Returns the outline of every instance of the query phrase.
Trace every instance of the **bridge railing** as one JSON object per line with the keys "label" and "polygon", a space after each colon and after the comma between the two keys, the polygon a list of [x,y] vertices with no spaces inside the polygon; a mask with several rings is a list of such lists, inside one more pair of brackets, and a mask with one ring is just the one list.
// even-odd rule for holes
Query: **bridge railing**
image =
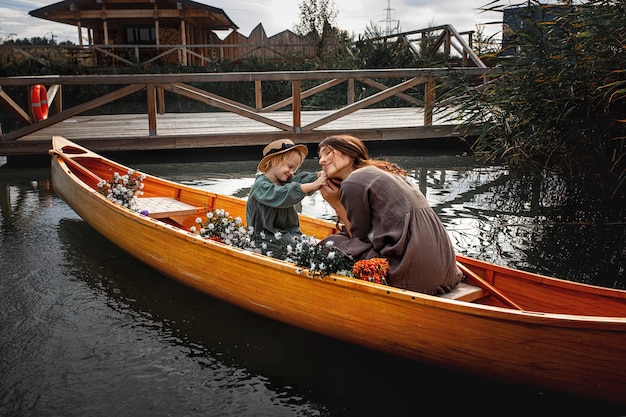
{"label": "bridge railing", "polygon": [[253,56],[259,59],[277,60],[298,59],[304,60],[315,57],[316,51],[312,45],[303,43],[295,44],[286,43],[282,44],[178,44],[156,45],[132,44],[94,44],[81,46],[77,45],[0,45],[0,55],[3,59],[16,61],[23,60],[36,62],[45,67],[51,67],[53,63],[66,62],[72,62],[83,67],[117,67],[121,66],[140,67],[155,65],[194,65],[203,66],[216,62],[245,60]]}
{"label": "bridge railing", "polygon": [[423,54],[434,55],[438,52],[442,54],[443,58],[447,63],[457,58],[461,61],[461,66],[466,67],[474,65],[480,68],[485,68],[487,67],[473,49],[473,37],[474,31],[459,32],[451,25],[442,25],[423,29],[403,32],[369,39],[370,42],[383,41],[401,41],[412,52],[418,56],[422,56]]}
{"label": "bridge railing", "polygon": [[[433,110],[437,80],[456,72],[480,79],[495,73],[495,68],[466,68],[440,69],[427,68],[395,69],[299,71],[216,73],[173,74],[91,75],[65,75],[0,77],[0,103],[11,112],[13,116],[27,125],[0,136],[0,141],[12,141],[67,119],[108,104],[140,91],[146,90],[148,119],[147,136],[158,136],[158,114],[166,113],[164,95],[165,91],[192,99],[223,111],[231,112],[290,133],[310,132],[331,122],[395,96],[407,102],[410,106],[423,108],[425,126],[432,125]],[[302,125],[302,100],[344,83],[346,87],[346,103],[306,125]],[[234,83],[249,83],[254,92],[255,106],[251,106],[196,87],[191,83]],[[63,108],[63,86],[85,86],[104,85],[121,87],[111,92],[69,108]],[[47,102],[52,114],[44,120],[36,120],[31,113],[30,90],[35,85],[44,85],[47,89]],[[286,81],[291,83],[292,96],[263,107],[263,84]],[[8,86],[22,86],[28,90],[29,103],[26,108],[18,104],[6,91]],[[292,124],[271,119],[267,114],[291,106]],[[355,100],[357,83],[372,87],[376,92],[362,99]],[[423,98],[417,99],[416,86],[423,86]],[[314,88],[303,89],[302,84],[313,80]]]}

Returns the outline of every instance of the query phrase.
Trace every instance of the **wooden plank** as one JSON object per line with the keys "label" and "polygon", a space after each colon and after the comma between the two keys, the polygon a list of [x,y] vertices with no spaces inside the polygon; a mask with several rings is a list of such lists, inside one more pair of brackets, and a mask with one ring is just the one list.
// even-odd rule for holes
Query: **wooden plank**
{"label": "wooden plank", "polygon": [[429,78],[425,85],[424,110],[424,125],[429,126],[433,124],[433,105],[435,100],[436,88],[436,83],[434,78]]}
{"label": "wooden plank", "polygon": [[33,119],[31,115],[22,109],[2,88],[0,85],[0,104],[4,104],[9,110],[13,114],[19,119],[25,123],[32,123]]}
{"label": "wooden plank", "polygon": [[464,282],[460,282],[452,291],[442,295],[439,297],[461,301],[471,302],[476,300],[482,298],[485,294],[482,288],[471,285]]}
{"label": "wooden plank", "polygon": [[[439,77],[445,76],[451,72],[446,69],[415,68],[403,69],[337,70],[295,71],[260,72],[209,73],[171,74],[118,74],[96,75],[61,75],[39,76],[0,77],[0,85],[6,86],[11,85],[55,84],[70,85],[86,85],[141,84],[152,83],[157,84],[180,83],[209,82],[248,82],[257,80],[268,81],[305,80],[316,80],[340,78],[344,79],[353,77],[362,78],[407,78],[432,76]],[[496,75],[502,72],[502,68],[464,68],[460,70],[451,71],[461,73],[469,77],[478,76]]]}
{"label": "wooden plank", "polygon": [[423,82],[423,78],[413,78],[395,86],[364,99],[342,108],[342,109],[332,113],[327,116],[307,125],[303,127],[303,130],[310,130],[347,115],[357,110],[366,108],[366,107],[384,100],[396,94]]}
{"label": "wooden plank", "polygon": [[259,111],[263,108],[262,93],[262,84],[261,80],[257,80],[254,82],[255,86],[255,102],[256,106],[255,111]]}
{"label": "wooden plank", "polygon": [[[264,145],[273,140],[283,138],[286,132],[234,114],[223,112],[213,113],[176,113],[158,114],[158,135],[148,136],[148,116],[144,114],[81,116],[72,117],[12,141],[0,141],[0,155],[31,155],[46,154],[50,148],[52,136],[62,136],[87,146],[95,151],[118,151],[176,149],[195,149],[223,147]],[[350,132],[365,141],[395,141],[459,137],[458,126],[451,124],[437,124],[427,127],[423,127],[423,112],[421,108],[389,108],[385,109],[362,109],[313,131],[290,134],[294,141],[301,143],[317,143],[328,135]],[[302,111],[302,124],[309,123],[330,113],[330,111]],[[285,123],[291,123],[292,113],[287,111],[271,113],[267,116]],[[476,133],[467,132],[470,136]]]}
{"label": "wooden plank", "polygon": [[292,92],[293,102],[292,106],[293,124],[293,130],[298,134],[301,130],[301,81],[295,80],[292,83]]}
{"label": "wooden plank", "polygon": [[[126,114],[121,115],[75,116],[20,138],[18,141],[44,140],[56,135],[70,139],[115,138],[148,137],[148,116],[144,114]],[[191,135],[198,135],[198,137],[208,137],[227,134],[260,134],[281,131],[266,125],[232,113],[211,113],[170,113],[157,115],[159,129],[158,136],[170,136],[185,137]],[[390,133],[399,129],[421,127],[423,120],[422,108],[398,108],[396,109],[361,109],[341,119],[330,122],[319,130],[323,135],[325,131],[343,130],[348,131],[370,129]],[[331,113],[330,111],[303,111],[302,116],[302,123],[310,123]],[[291,123],[292,113],[287,111],[269,113],[267,117],[284,124]],[[419,137],[421,130],[415,130],[415,137]]]}
{"label": "wooden plank", "polygon": [[157,111],[156,88],[154,84],[149,84],[146,86],[147,92],[147,106],[149,133],[150,136],[157,136]]}
{"label": "wooden plank", "polygon": [[238,103],[234,104],[229,100],[224,100],[216,95],[208,93],[199,93],[182,84],[178,84],[166,85],[164,83],[161,87],[174,93],[179,94],[192,99],[203,102],[211,106],[232,112],[248,118],[262,122],[285,131],[290,131],[292,130],[291,126],[280,123],[267,117],[262,116],[253,111],[247,109]]}
{"label": "wooden plank", "polygon": [[[388,86],[379,82],[366,78],[357,80],[365,84],[373,87],[383,91],[389,88]],[[421,104],[416,99],[404,93],[396,94],[396,96],[412,104],[417,105]]]}
{"label": "wooden plank", "polygon": [[[300,97],[302,99],[306,98],[326,90],[345,81],[346,80],[340,79],[334,79],[314,87],[305,91],[301,92]],[[280,101],[266,107],[261,110],[264,112],[269,112],[274,111],[292,104],[293,100],[293,96],[288,98]]]}
{"label": "wooden plank", "polygon": [[197,213],[199,210],[203,210],[202,208],[198,208],[169,197],[146,197],[144,198],[138,198],[136,208],[138,212],[147,211],[149,216],[155,218],[161,218],[183,216]]}

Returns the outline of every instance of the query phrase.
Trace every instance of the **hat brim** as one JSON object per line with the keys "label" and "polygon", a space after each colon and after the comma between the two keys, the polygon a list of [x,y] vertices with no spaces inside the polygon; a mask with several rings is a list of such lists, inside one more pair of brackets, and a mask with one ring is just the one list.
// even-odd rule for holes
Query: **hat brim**
{"label": "hat brim", "polygon": [[261,171],[261,167],[265,165],[269,160],[281,154],[291,151],[296,150],[302,154],[304,160],[308,154],[308,148],[304,145],[298,144],[286,149],[285,149],[269,154],[262,158],[257,167],[257,171]]}

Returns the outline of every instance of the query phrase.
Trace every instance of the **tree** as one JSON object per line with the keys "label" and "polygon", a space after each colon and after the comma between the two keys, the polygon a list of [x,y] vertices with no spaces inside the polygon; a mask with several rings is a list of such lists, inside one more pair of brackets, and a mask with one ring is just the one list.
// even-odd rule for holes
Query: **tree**
{"label": "tree", "polygon": [[336,27],[336,18],[338,14],[333,0],[305,0],[299,5],[300,11],[300,22],[294,26],[295,33],[308,39],[311,43],[316,45],[318,58],[328,60],[333,58],[340,54],[339,50],[342,49],[349,37],[346,31],[343,31]]}
{"label": "tree", "polygon": [[324,32],[325,26],[335,27],[338,13],[333,0],[305,0],[299,4],[300,14],[300,22],[294,26],[294,32],[302,36],[314,36],[318,39],[321,39]]}

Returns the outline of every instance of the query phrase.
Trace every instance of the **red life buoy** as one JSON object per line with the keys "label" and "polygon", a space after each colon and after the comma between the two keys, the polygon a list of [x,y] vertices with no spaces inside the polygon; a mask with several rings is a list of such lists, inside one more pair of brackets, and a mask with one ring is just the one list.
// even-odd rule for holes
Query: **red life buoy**
{"label": "red life buoy", "polygon": [[44,120],[48,118],[48,109],[47,94],[46,89],[44,85],[35,85],[31,87],[31,92],[32,112],[35,120],[39,121]]}

